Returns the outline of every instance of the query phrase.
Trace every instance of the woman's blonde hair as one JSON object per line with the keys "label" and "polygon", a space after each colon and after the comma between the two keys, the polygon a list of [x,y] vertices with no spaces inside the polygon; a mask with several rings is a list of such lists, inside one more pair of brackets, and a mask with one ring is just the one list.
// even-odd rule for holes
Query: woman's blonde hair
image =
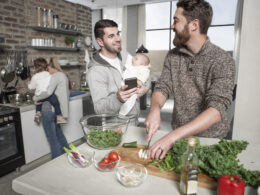
{"label": "woman's blonde hair", "polygon": [[60,72],[63,72],[64,73],[62,69],[55,58],[51,57],[49,61],[48,66],[50,66],[50,67],[55,69]]}

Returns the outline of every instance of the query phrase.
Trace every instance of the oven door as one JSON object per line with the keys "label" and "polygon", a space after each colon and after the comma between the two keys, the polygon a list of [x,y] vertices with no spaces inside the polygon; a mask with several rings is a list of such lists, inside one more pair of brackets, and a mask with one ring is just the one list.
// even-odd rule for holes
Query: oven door
{"label": "oven door", "polygon": [[5,126],[0,126],[0,161],[7,159],[17,154],[18,152],[16,136],[15,125],[14,123],[10,123],[8,124],[3,125]]}

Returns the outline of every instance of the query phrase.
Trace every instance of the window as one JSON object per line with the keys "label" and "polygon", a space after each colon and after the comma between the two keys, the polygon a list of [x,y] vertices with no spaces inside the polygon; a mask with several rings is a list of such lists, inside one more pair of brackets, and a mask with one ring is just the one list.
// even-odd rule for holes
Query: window
{"label": "window", "polygon": [[[168,50],[174,47],[172,41],[174,37],[174,33],[171,29],[172,19],[174,14],[176,10],[176,5],[177,1],[172,1],[170,2],[159,3],[153,4],[146,4],[146,46],[148,50]],[[213,9],[213,15],[212,24],[208,31],[208,36],[213,43],[228,51],[232,51],[234,47],[234,27],[236,12],[237,0],[207,0],[211,5]]]}

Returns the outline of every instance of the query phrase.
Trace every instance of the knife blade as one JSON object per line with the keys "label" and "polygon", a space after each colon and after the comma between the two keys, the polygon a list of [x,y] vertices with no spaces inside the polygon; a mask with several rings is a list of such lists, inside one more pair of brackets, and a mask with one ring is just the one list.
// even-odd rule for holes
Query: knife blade
{"label": "knife blade", "polygon": [[146,155],[147,155],[150,145],[151,139],[147,142],[149,143],[146,145],[143,157],[144,160]]}

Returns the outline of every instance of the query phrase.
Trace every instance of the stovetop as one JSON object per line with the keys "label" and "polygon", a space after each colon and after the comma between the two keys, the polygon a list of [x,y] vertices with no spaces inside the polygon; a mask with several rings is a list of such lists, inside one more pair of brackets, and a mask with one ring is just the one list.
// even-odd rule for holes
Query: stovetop
{"label": "stovetop", "polygon": [[8,106],[0,105],[0,116],[7,114],[16,113],[14,112],[19,112],[19,108],[12,107]]}

